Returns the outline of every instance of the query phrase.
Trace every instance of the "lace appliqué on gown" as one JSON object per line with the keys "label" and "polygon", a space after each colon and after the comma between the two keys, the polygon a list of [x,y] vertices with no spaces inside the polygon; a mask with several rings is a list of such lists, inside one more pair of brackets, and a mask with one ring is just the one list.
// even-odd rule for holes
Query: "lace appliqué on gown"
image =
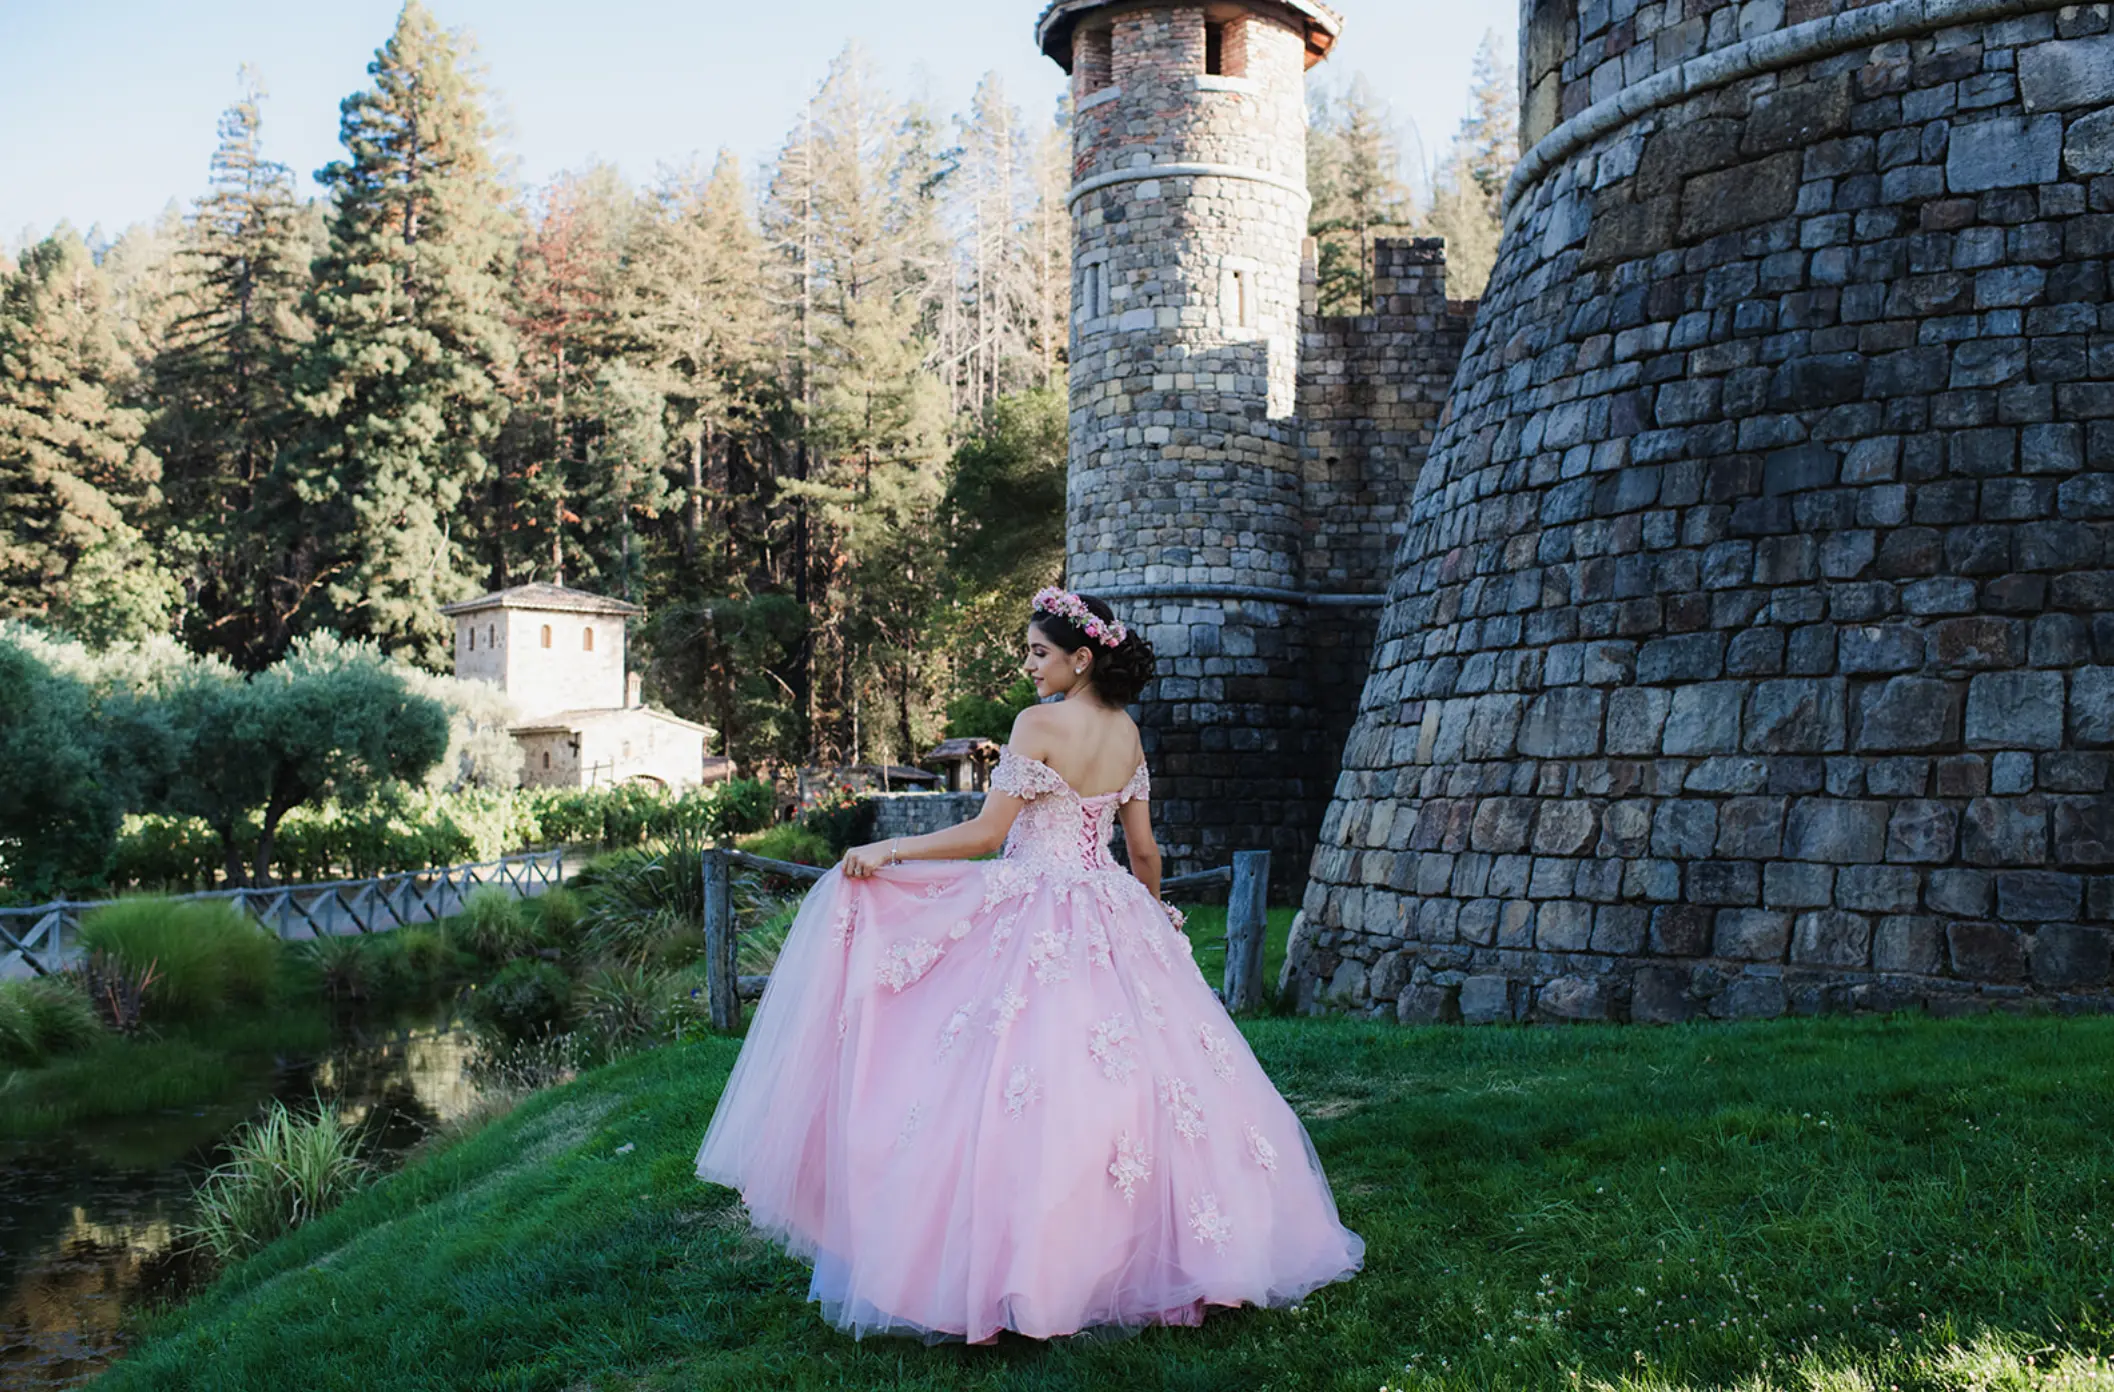
{"label": "lace appliqu\u00e9 on gown", "polygon": [[1004,1105],[1008,1114],[1014,1117],[1023,1116],[1027,1108],[1042,1096],[1042,1086],[1035,1076],[1033,1069],[1025,1065],[1016,1065],[1011,1071],[1004,1093]]}
{"label": "lace appliqu\u00e9 on gown", "polygon": [[965,1004],[957,1007],[940,1031],[938,1040],[937,1057],[942,1060],[950,1056],[957,1045],[960,1034],[974,1014],[974,1004]]}
{"label": "lace appliqu\u00e9 on gown", "polygon": [[1220,1211],[1215,1194],[1206,1193],[1190,1199],[1189,1207],[1189,1221],[1196,1240],[1200,1243],[1208,1241],[1222,1254],[1233,1233],[1230,1223]]}
{"label": "lace appliqu\u00e9 on gown", "polygon": [[1221,1080],[1230,1081],[1234,1078],[1234,1053],[1229,1041],[1207,1022],[1200,1022],[1197,1029],[1198,1040],[1208,1057],[1213,1071]]}
{"label": "lace appliqu\u00e9 on gown", "polygon": [[1259,1128],[1251,1124],[1247,1129],[1247,1137],[1251,1156],[1260,1168],[1274,1174],[1277,1168],[1278,1156],[1276,1149],[1262,1134]]}
{"label": "lace appliqu\u00e9 on gown", "polygon": [[990,1026],[990,1031],[994,1036],[1003,1035],[1027,1004],[1027,997],[1015,987],[1008,986],[994,1000],[992,1006],[995,1017]]}
{"label": "lace appliqu\u00e9 on gown", "polygon": [[1127,1202],[1134,1202],[1136,1185],[1150,1179],[1152,1159],[1150,1152],[1126,1131],[1119,1135],[1115,1144],[1115,1157],[1108,1167],[1108,1172],[1116,1188],[1120,1190]]}
{"label": "lace appliqu\u00e9 on gown", "polygon": [[1194,1089],[1185,1081],[1179,1078],[1162,1078],[1159,1082],[1159,1098],[1170,1114],[1171,1123],[1177,1134],[1192,1142],[1203,1139],[1207,1134],[1200,1101]]}
{"label": "lace appliqu\u00e9 on gown", "polygon": [[1100,1065],[1105,1077],[1119,1081],[1125,1080],[1134,1072],[1137,1065],[1130,1046],[1136,1035],[1127,1017],[1119,1014],[1100,1021],[1095,1025],[1089,1044],[1090,1053]]}
{"label": "lace appliqu\u00e9 on gown", "polygon": [[880,982],[899,993],[921,978],[942,955],[942,948],[926,939],[914,939],[892,945],[877,970]]}

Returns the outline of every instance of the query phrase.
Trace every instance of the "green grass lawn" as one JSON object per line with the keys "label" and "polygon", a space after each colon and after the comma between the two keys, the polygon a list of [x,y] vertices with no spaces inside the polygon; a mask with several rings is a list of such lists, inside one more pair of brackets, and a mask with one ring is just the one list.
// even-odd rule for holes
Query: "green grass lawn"
{"label": "green grass lawn", "polygon": [[[1226,952],[1225,940],[1227,908],[1222,905],[1183,906],[1185,929],[1192,942],[1195,958],[1207,981],[1218,987],[1223,981]],[[1288,906],[1269,910],[1265,937],[1263,981],[1266,995],[1273,994],[1287,953],[1290,927],[1296,911]]]}
{"label": "green grass lawn", "polygon": [[149,1341],[98,1386],[123,1389],[868,1389],[1237,1389],[1514,1388],[1964,1389],[2114,1387],[2109,1303],[2114,1258],[2114,1019],[1800,1020],[1738,1026],[1411,1030],[1360,1021],[1265,1018],[1242,1022],[1266,1066],[1309,1124],[1348,1222],[1369,1241],[1367,1271],[1289,1311],[1214,1312],[1201,1329],[1041,1344],[1009,1338],[984,1349],[842,1338],[805,1305],[806,1271],[748,1233],[734,1196],[693,1179],[692,1156],[737,1048],[719,1039],[666,1048],[585,1076],[383,1183],[235,1270],[186,1308],[161,1315]]}

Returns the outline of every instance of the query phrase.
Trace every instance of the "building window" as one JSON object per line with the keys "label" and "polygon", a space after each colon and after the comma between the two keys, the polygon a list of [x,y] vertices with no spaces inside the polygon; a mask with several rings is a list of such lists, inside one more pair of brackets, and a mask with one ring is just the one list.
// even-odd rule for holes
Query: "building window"
{"label": "building window", "polygon": [[487,642],[487,647],[496,647],[496,625],[488,625]]}
{"label": "building window", "polygon": [[467,627],[468,651],[476,651],[476,640],[474,626]]}
{"label": "building window", "polygon": [[550,625],[546,624],[541,626],[541,646],[546,649],[553,647],[553,631]]}
{"label": "building window", "polygon": [[1081,303],[1082,316],[1089,320],[1104,318],[1111,312],[1108,264],[1104,261],[1096,261],[1082,268]]}
{"label": "building window", "polygon": [[627,740],[622,743],[622,758],[629,760],[632,756],[632,743]]}
{"label": "building window", "polygon": [[1228,272],[1224,284],[1226,302],[1223,308],[1229,327],[1254,328],[1257,321],[1257,297],[1253,271],[1237,269]]}
{"label": "building window", "polygon": [[1104,26],[1074,30],[1074,69],[1076,96],[1089,96],[1113,85],[1112,58],[1112,29]]}
{"label": "building window", "polygon": [[594,652],[594,631],[591,626],[583,629],[583,651]]}
{"label": "building window", "polygon": [[1246,75],[1247,57],[1247,20],[1243,18],[1219,23],[1207,23],[1205,35],[1205,71],[1207,75],[1237,77]]}
{"label": "building window", "polygon": [[542,754],[542,767],[547,770],[551,767],[551,753],[546,749]]}

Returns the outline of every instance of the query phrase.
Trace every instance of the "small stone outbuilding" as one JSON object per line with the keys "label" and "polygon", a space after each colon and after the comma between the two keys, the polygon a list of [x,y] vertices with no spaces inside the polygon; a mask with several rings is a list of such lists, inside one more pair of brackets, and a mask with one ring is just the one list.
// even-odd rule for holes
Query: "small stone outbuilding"
{"label": "small stone outbuilding", "polygon": [[731,761],[705,756],[711,727],[643,705],[640,678],[625,674],[626,621],[644,611],[623,601],[550,584],[528,584],[493,593],[442,609],[455,623],[455,664],[457,677],[489,681],[505,692],[522,718],[509,729],[524,750],[523,787],[581,788],[639,781],[679,790],[734,776]]}

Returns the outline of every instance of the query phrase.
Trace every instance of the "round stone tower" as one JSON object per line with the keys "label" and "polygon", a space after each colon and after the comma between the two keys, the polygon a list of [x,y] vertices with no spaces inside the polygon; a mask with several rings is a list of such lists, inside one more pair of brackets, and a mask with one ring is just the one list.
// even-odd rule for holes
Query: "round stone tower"
{"label": "round stone tower", "polygon": [[1836,1009],[1973,1010],[2035,998],[2069,1009],[2106,1008],[2114,911],[2114,305],[2114,39],[2107,5],[2034,0],[1523,0],[1524,160],[1509,191],[1504,246],[1414,502],[1379,643],[1316,857],[1290,973],[1307,999],[1425,1019],[1742,1017]]}
{"label": "round stone tower", "polygon": [[1274,847],[1282,877],[1294,883],[1327,797],[1335,751],[1314,714],[1298,648],[1308,595],[1302,576],[1302,438],[1297,418],[1305,231],[1307,227],[1305,71],[1332,46],[1341,22],[1312,0],[1145,0],[1055,0],[1037,25],[1041,48],[1072,74],[1075,118],[1074,263],[1067,583],[1110,600],[1156,644],[1163,674],[1141,709],[1159,797],[1155,811],[1171,861],[1186,868],[1222,863],[1230,849]]}

